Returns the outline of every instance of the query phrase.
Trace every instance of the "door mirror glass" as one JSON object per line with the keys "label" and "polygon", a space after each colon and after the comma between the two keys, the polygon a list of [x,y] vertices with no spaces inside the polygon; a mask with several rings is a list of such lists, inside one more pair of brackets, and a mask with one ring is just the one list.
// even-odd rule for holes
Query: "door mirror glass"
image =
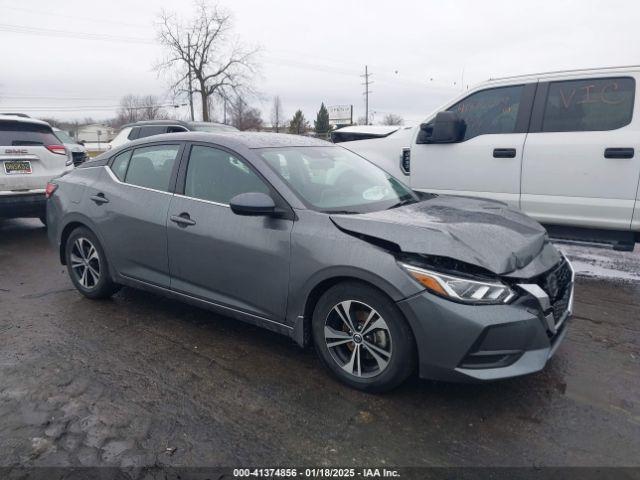
{"label": "door mirror glass", "polygon": [[253,216],[267,216],[274,215],[276,211],[275,203],[269,195],[259,192],[251,192],[235,195],[230,201],[230,207],[233,212],[238,215]]}
{"label": "door mirror glass", "polygon": [[431,143],[455,143],[460,141],[464,138],[466,127],[465,121],[461,119],[457,112],[443,111],[437,114],[433,122],[421,125],[421,133],[425,138],[426,142]]}

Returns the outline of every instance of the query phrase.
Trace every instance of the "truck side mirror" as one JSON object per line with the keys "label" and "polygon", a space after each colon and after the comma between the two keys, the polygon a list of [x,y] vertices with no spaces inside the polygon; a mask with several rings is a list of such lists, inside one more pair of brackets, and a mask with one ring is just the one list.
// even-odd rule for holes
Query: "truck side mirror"
{"label": "truck side mirror", "polygon": [[459,116],[457,112],[443,111],[438,113],[433,121],[427,124],[422,124],[420,128],[420,133],[418,139],[419,143],[437,143],[442,144],[459,142],[463,139],[466,129],[466,123]]}

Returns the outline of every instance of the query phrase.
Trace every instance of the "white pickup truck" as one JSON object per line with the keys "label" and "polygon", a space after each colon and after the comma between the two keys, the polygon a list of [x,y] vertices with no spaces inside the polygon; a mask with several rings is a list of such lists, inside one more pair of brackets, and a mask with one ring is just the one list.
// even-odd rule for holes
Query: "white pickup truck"
{"label": "white pickup truck", "polygon": [[391,161],[395,168],[391,173],[400,174],[415,190],[495,199],[519,208],[547,226],[552,236],[614,244],[615,248],[629,250],[640,240],[640,96],[635,95],[640,73],[640,66],[545,73],[490,80],[467,91],[438,110],[412,131],[404,148],[386,138],[340,143],[345,147],[388,169]]}

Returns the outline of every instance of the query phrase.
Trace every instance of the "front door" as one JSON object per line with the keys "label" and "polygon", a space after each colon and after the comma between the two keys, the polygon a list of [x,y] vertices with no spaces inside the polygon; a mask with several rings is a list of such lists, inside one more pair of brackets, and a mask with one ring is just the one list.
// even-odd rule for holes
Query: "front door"
{"label": "front door", "polygon": [[514,207],[519,208],[521,164],[530,106],[535,84],[491,88],[477,91],[451,106],[447,110],[457,112],[467,125],[464,137],[459,143],[444,144],[418,143],[411,146],[411,187],[416,190],[443,193],[484,197],[503,201]]}
{"label": "front door", "polygon": [[633,77],[609,77],[601,78],[560,80],[540,85],[524,153],[522,176],[522,210],[544,223],[575,225],[597,228],[629,230],[631,223],[640,173],[640,138],[638,134],[638,121],[633,120],[635,96],[635,81]]}
{"label": "front door", "polygon": [[281,218],[241,216],[234,214],[229,207],[229,200],[240,193],[261,192],[274,196],[274,192],[243,159],[225,150],[203,145],[192,145],[184,175],[184,184],[177,187],[184,195],[176,195],[172,198],[169,210],[168,234],[171,283],[172,289],[226,308],[276,321],[283,321],[285,315],[289,277],[291,220]]}

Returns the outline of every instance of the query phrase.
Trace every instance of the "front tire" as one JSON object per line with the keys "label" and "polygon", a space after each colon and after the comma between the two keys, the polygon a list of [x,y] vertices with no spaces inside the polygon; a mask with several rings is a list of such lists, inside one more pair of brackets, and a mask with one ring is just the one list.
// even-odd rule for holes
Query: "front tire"
{"label": "front tire", "polygon": [[74,230],[69,236],[66,243],[65,254],[68,273],[75,287],[86,297],[92,299],[100,299],[110,297],[121,288],[111,280],[106,256],[102,247],[95,234],[86,228],[81,227]]}
{"label": "front tire", "polygon": [[378,290],[365,284],[357,282],[343,282],[329,289],[319,300],[313,313],[312,326],[315,347],[324,365],[342,382],[356,389],[372,392],[381,392],[393,389],[406,380],[415,369],[416,361],[415,339],[404,317],[392,300]]}

